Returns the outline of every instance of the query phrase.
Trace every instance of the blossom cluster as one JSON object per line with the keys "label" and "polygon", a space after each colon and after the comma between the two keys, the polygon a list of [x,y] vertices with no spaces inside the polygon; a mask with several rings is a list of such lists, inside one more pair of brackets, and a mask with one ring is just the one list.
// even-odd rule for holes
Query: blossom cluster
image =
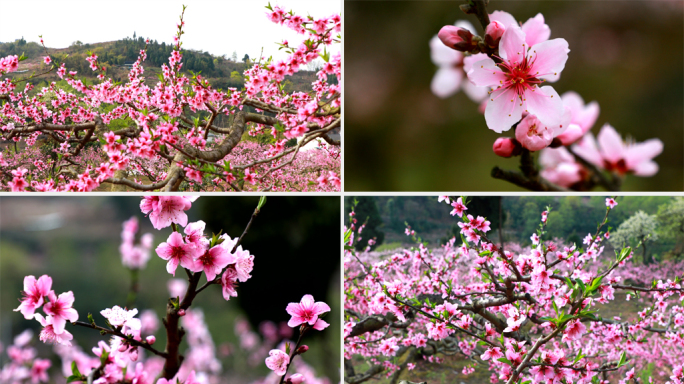
{"label": "blossom cluster", "polygon": [[[489,15],[490,24],[485,26],[484,37],[475,36],[475,29],[468,21],[457,21],[455,25],[443,27],[430,42],[432,61],[440,67],[432,81],[432,90],[439,97],[448,97],[462,88],[473,101],[480,103],[488,128],[498,133],[514,129],[514,138],[499,137],[493,145],[493,150],[498,156],[507,157],[520,155],[522,150],[540,151],[541,177],[563,188],[577,188],[592,177],[592,172],[606,170],[620,177],[630,174],[649,177],[657,173],[659,167],[652,159],[663,151],[663,143],[658,139],[651,139],[641,143],[625,142],[617,131],[608,123],[604,124],[598,135],[598,142],[590,132],[599,115],[599,106],[596,101],[586,104],[579,94],[570,90],[561,95],[551,86],[545,84],[559,80],[568,59],[569,43],[563,38],[550,39],[551,30],[541,13],[523,23],[516,21],[512,15],[503,11],[495,11]],[[587,168],[587,162],[597,169]]]}
{"label": "blossom cluster", "polygon": [[[57,296],[52,288],[52,279],[49,275],[44,275],[37,279],[32,275],[24,277],[24,289],[22,292],[23,298],[19,307],[13,310],[22,312],[26,319],[36,319],[43,327],[40,336],[40,340],[47,343],[58,343],[66,345],[70,345],[73,335],[64,329],[67,321],[72,322],[78,321],[78,312],[72,308],[74,300],[74,295],[72,291],[65,292]],[[46,317],[35,311],[42,307]]]}
{"label": "blossom cluster", "polygon": [[204,272],[208,281],[214,281],[219,274],[223,291],[223,296],[227,300],[238,295],[236,289],[238,282],[246,282],[249,278],[254,265],[254,256],[237,244],[239,238],[232,238],[226,234],[209,239],[204,234],[206,224],[201,220],[190,224],[184,211],[188,210],[196,197],[172,196],[152,196],[143,198],[140,205],[143,213],[148,213],[155,228],[159,229],[174,225],[184,226],[185,237],[178,231],[173,231],[166,241],[160,244],[155,250],[158,256],[167,261],[167,271],[174,276],[178,265],[194,272]]}
{"label": "blossom cluster", "polygon": [[[681,304],[684,294],[680,278],[668,271],[653,281],[633,280],[633,273],[622,274],[621,270],[631,263],[632,248],[616,249],[614,258],[604,254],[607,232],[604,228],[609,212],[619,204],[612,198],[606,198],[606,216],[594,233],[587,236],[582,244],[565,244],[547,240],[548,209],[542,213],[538,231],[531,235],[532,245],[528,247],[495,244],[489,237],[490,227],[485,218],[463,214],[467,207],[466,199],[442,196],[439,200],[448,202],[461,217],[459,222],[462,245],[454,237],[441,247],[430,249],[419,240],[414,247],[395,251],[386,255],[366,251],[355,252],[351,238],[345,252],[345,358],[352,362],[363,362],[371,368],[357,376],[376,375],[380,372],[396,377],[406,370],[438,361],[446,355],[460,355],[491,371],[491,382],[557,382],[588,383],[606,376],[616,379],[645,370],[652,364],[660,371],[653,382],[679,382],[684,378],[677,369],[684,356],[684,308]],[[602,317],[600,313],[606,304],[624,299],[626,294],[639,297],[640,310],[633,315]],[[464,376],[473,373],[474,365],[463,369]],[[357,225],[352,218],[347,233]],[[399,361],[398,356],[410,357]]]}
{"label": "blossom cluster", "polygon": [[30,342],[33,337],[33,332],[27,329],[15,337],[12,345],[7,348],[7,354],[9,358],[9,362],[4,366],[0,372],[0,381],[4,383],[18,383],[30,379],[33,384],[41,382],[48,382],[49,378],[46,371],[52,366],[52,362],[48,359],[37,358],[37,353],[36,349],[30,346]]}
{"label": "blossom cluster", "polygon": [[[303,296],[300,303],[289,303],[285,310],[292,316],[287,325],[291,327],[295,327],[300,326],[300,334],[299,339],[291,354],[289,344],[284,352],[281,348],[269,350],[269,356],[265,361],[266,366],[270,369],[278,376],[285,376],[295,356],[304,353],[308,350],[308,346],[304,345],[300,345],[303,335],[310,329],[322,331],[330,325],[320,318],[331,310],[329,306],[324,302],[315,302],[313,296],[308,294]],[[296,384],[300,384],[305,380],[305,376],[300,373],[296,373],[287,378],[287,383]]]}
{"label": "blossom cluster", "polygon": [[141,236],[139,245],[134,245],[135,235],[138,230],[138,218],[134,216],[123,223],[123,229],[121,234],[122,242],[119,248],[122,259],[122,264],[128,268],[133,269],[144,269],[151,256],[151,251],[154,237],[149,232]]}

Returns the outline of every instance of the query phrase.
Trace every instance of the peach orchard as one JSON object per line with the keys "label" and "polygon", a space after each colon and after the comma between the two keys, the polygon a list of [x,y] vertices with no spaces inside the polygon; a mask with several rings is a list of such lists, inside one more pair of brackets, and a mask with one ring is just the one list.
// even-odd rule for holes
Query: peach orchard
{"label": "peach orchard", "polygon": [[[546,232],[548,209],[540,213],[538,230],[531,234],[532,247],[524,248],[496,244],[488,237],[491,222],[468,209],[465,199],[442,196],[439,200],[449,203],[460,228],[460,238],[454,237],[441,247],[429,249],[409,226],[405,233],[416,245],[383,257],[369,249],[357,253],[352,245],[358,242],[373,244],[374,239],[363,239],[363,218],[357,219],[352,210],[349,226],[345,233],[345,317],[344,336],[345,382],[355,384],[386,375],[394,384],[418,367],[426,370],[453,355],[467,363],[458,374],[471,375],[478,366],[489,371],[491,383],[601,383],[684,382],[684,291],[680,280],[684,272],[682,265],[668,270],[634,266],[630,260],[636,250],[629,247],[615,249],[615,255],[604,254],[604,241],[610,237],[609,214],[619,203],[607,197],[605,217],[580,245],[544,240],[554,235]],[[625,300],[637,302],[640,310],[618,316],[601,316],[606,304],[622,304]]]}
{"label": "peach orchard", "polygon": [[[273,191],[340,191],[340,141],[331,134],[341,128],[341,54],[331,54],[331,46],[341,44],[341,19],[339,14],[321,18],[306,17],[268,4],[266,16],[270,21],[295,30],[302,37],[300,42],[281,41],[277,44],[290,55],[284,60],[261,59],[244,72],[244,89],[216,89],[200,74],[182,72],[183,62],[184,7],[175,34],[172,54],[162,67],[156,86],[145,85],[146,48],[141,50],[128,75],[128,81],[122,84],[108,78],[107,69],[93,53],[87,59],[98,80],[90,85],[51,55],[46,48],[43,60],[48,67],[45,72],[21,78],[0,78],[0,127],[2,140],[11,144],[0,155],[0,188],[13,191],[91,191],[103,185],[110,189],[114,186],[143,191],[213,190],[234,191],[256,190]],[[309,92],[286,93],[285,78],[318,58],[324,61]],[[70,85],[65,90],[53,83],[33,93],[33,86],[26,81],[54,71]],[[0,76],[16,71],[20,62],[27,57],[14,55],[0,58]],[[115,119],[130,121],[130,126],[114,130],[107,127]],[[302,151],[303,146],[316,139],[319,143],[315,150]],[[228,117],[228,126],[215,125],[220,114]],[[47,152],[38,148],[44,140],[54,144]],[[250,136],[259,139],[257,144],[244,140]]]}

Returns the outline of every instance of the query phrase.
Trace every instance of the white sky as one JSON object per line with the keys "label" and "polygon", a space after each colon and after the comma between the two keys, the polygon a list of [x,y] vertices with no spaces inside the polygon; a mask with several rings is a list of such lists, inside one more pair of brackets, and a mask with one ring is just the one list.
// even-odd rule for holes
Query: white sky
{"label": "white sky", "polygon": [[[172,44],[183,5],[187,5],[184,18],[183,49],[206,51],[217,56],[225,54],[229,59],[235,50],[240,62],[246,53],[253,59],[257,58],[263,46],[263,57],[285,58],[286,54],[274,43],[287,40],[293,45],[302,41],[304,36],[296,33],[287,27],[273,23],[266,16],[268,0],[164,0],[124,0],[112,1],[60,0],[32,0],[14,1],[2,0],[0,7],[4,16],[0,25],[0,42],[10,42],[23,36],[28,41],[40,42],[38,36],[42,35],[47,48],[66,48],[78,39],[85,44],[118,40],[134,35]],[[325,17],[341,13],[342,0],[271,0],[271,5],[280,5],[287,11],[291,10],[302,16]],[[332,47],[333,52],[340,52],[340,43]]]}

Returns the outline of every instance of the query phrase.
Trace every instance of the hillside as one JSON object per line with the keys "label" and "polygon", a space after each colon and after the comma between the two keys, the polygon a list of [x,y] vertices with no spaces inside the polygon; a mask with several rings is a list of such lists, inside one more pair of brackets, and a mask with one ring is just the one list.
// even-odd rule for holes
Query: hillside
{"label": "hillside", "polygon": [[[79,41],[74,42],[70,47],[61,49],[48,48],[48,52],[56,63],[65,62],[68,71],[77,71],[79,77],[94,81],[96,74],[89,68],[89,64],[85,59],[90,51],[98,56],[98,62],[106,67],[108,75],[116,81],[127,81],[128,66],[134,62],[145,45],[143,36],[136,39],[126,38],[121,40],[91,44],[84,44]],[[242,74],[251,65],[241,61],[234,61],[223,56],[215,56],[206,52],[183,50],[183,72],[189,75],[189,71],[200,72],[217,89],[225,89],[229,87],[242,88],[244,81]],[[6,75],[10,77],[24,76],[34,71],[38,73],[49,68],[43,63],[44,49],[38,44],[21,39],[8,43],[0,43],[0,57],[24,54],[28,59],[20,63],[18,72]],[[153,85],[158,81],[157,74],[161,72],[161,65],[167,62],[173,46],[153,40],[148,44],[147,59],[142,65],[146,70],[146,84]],[[293,75],[286,78],[285,87],[287,91],[310,92],[311,84],[316,78],[315,71],[301,70]],[[30,81],[38,87],[52,81],[60,81],[55,72]]]}

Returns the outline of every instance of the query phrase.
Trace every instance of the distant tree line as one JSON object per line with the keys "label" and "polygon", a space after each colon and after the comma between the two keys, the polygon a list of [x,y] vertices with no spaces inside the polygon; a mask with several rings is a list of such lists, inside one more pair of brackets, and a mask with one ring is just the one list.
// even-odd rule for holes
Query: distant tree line
{"label": "distant tree line", "polygon": [[[584,236],[596,233],[596,223],[602,220],[605,214],[605,196],[567,196],[563,197],[549,196],[480,196],[468,198],[468,214],[487,217],[492,231],[490,238],[499,242],[499,222],[503,233],[504,241],[527,245],[531,243],[530,236],[538,229],[542,211],[552,208],[548,217],[547,234],[543,240],[552,240],[551,235],[582,248]],[[641,245],[635,256],[635,261],[647,264],[663,260],[680,259],[684,253],[684,197],[652,196],[618,197],[619,206],[611,212],[607,227],[611,228],[610,244],[615,247]],[[383,239],[385,233],[394,234],[393,239],[399,238],[408,243],[409,239],[403,235],[406,222],[424,239],[432,239],[431,246],[437,241],[443,243],[454,236],[460,237],[456,219],[449,215],[450,208],[443,203],[436,204],[437,196],[379,196],[375,197],[346,197],[345,202],[345,212],[350,213],[351,202],[355,199],[359,201],[356,217],[360,223],[368,219],[368,233],[364,238],[376,237]]]}

